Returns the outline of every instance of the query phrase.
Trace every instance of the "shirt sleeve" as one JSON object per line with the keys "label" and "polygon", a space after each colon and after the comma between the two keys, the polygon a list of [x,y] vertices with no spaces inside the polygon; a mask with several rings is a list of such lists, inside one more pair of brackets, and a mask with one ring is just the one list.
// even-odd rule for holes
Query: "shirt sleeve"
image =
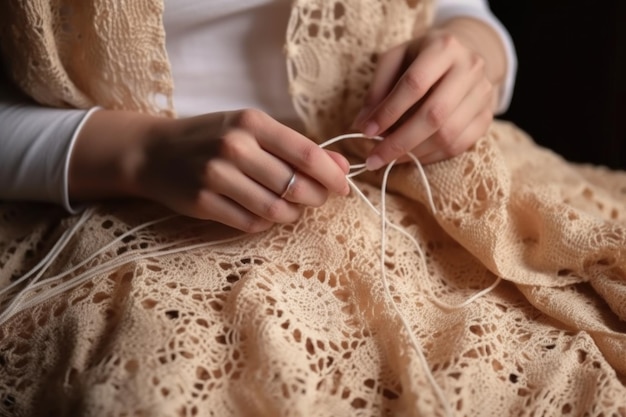
{"label": "shirt sleeve", "polygon": [[14,91],[6,83],[0,82],[0,199],[10,200],[50,202],[60,204],[71,213],[78,212],[69,202],[68,183],[69,160],[73,145],[84,123],[96,108],[89,110],[80,110],[47,108],[32,102]]}
{"label": "shirt sleeve", "polygon": [[513,93],[517,68],[517,57],[514,44],[507,30],[503,25],[491,11],[488,4],[487,0],[436,0],[435,20],[434,23],[436,25],[453,18],[462,16],[471,17],[483,21],[492,27],[499,36],[504,46],[507,60],[507,71],[503,85],[500,94],[496,114],[504,113],[509,108]]}

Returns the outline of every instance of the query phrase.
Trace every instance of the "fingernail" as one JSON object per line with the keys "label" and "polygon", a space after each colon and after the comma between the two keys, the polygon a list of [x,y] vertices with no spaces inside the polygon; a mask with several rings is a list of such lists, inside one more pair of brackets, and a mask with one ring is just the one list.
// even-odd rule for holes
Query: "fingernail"
{"label": "fingernail", "polygon": [[366,169],[369,171],[374,171],[379,169],[386,164],[385,163],[378,155],[373,155],[369,157],[368,157],[366,161]]}
{"label": "fingernail", "polygon": [[350,192],[350,188],[349,184],[346,184],[345,188],[344,189],[342,194],[343,196],[347,196]]}
{"label": "fingernail", "polygon": [[363,134],[367,136],[375,136],[379,131],[379,125],[375,122],[368,122],[368,123],[363,131]]}

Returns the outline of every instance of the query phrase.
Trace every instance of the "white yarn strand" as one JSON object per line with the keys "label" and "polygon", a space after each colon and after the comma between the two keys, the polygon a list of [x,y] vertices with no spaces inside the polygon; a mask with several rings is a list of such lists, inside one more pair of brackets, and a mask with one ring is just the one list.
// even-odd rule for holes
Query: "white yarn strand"
{"label": "white yarn strand", "polygon": [[[413,348],[417,354],[426,376],[441,404],[444,408],[445,415],[449,417],[453,416],[450,404],[442,389],[435,379],[434,375],[431,370],[422,348],[411,328],[407,320],[400,310],[390,291],[386,273],[385,260],[386,238],[387,238],[386,227],[388,220],[386,216],[386,187],[389,174],[396,161],[395,159],[386,167],[381,188],[381,246],[380,259],[381,275],[386,298],[390,302],[402,324]],[[423,260],[423,254],[418,244],[418,249]],[[423,264],[426,267],[425,261]]]}
{"label": "white yarn strand", "polygon": [[26,280],[35,273],[40,273],[32,280],[36,282],[58,255],[67,245],[75,233],[86,221],[92,213],[92,209],[88,209],[83,212],[76,223],[69,229],[64,231],[64,232],[45,257],[41,260],[30,270],[21,277],[13,282],[5,288],[0,289],[0,295],[6,294],[13,288],[17,286]]}
{"label": "white yarn strand", "polygon": [[25,294],[31,291],[49,267],[66,246],[74,235],[93,213],[93,209],[87,209],[81,215],[75,224],[69,229],[65,231],[42,260],[29,271],[21,277],[6,287],[0,290],[0,296],[7,293],[13,288],[27,280],[31,275],[36,274],[34,278],[19,292],[0,315],[0,325],[4,323],[5,317],[7,319],[13,316],[18,311],[20,303]]}
{"label": "white yarn strand", "polygon": [[[385,258],[387,234],[386,227],[388,225],[412,241],[418,253],[425,271],[427,271],[425,257],[420,245],[414,237],[402,228],[390,222],[386,215],[386,190],[389,173],[398,160],[393,160],[385,169],[381,186],[381,210],[379,211],[350,179],[366,171],[365,164],[352,165],[350,169],[359,169],[354,173],[348,174],[348,180],[351,187],[359,196],[381,219],[381,233],[380,268],[385,297],[391,305],[402,324],[411,345],[418,357],[427,379],[433,388],[439,401],[444,408],[445,415],[449,417],[453,416],[451,406],[442,389],[437,383],[419,342],[412,331],[410,325],[393,298],[390,289],[386,273]],[[452,305],[439,301],[429,289],[427,289],[432,303],[446,310],[452,310],[464,308],[493,290],[501,282],[501,277],[497,277],[496,281],[490,286],[482,290],[458,305]],[[415,154],[407,153],[418,169],[430,208],[433,215],[437,213],[432,195],[432,191],[422,166]],[[321,144],[322,148],[340,141],[353,138],[361,138],[382,141],[383,137],[377,136],[371,137],[358,133],[353,133],[335,137]]]}
{"label": "white yarn strand", "polygon": [[[73,267],[43,281],[39,281],[51,264],[67,245],[71,239],[93,214],[94,209],[84,211],[76,223],[62,235],[49,252],[37,265],[13,283],[0,290],[0,297],[35,274],[35,276],[14,298],[4,311],[0,314],[0,325],[4,324],[12,317],[20,312],[33,307],[99,276],[113,271],[125,265],[145,259],[160,257],[187,251],[192,251],[234,242],[243,239],[246,235],[210,242],[190,243],[198,240],[197,236],[162,244],[145,249],[130,251],[119,256],[105,261],[55,286],[56,282],[61,281],[77,271],[129,236],[154,225],[179,217],[178,215],[168,216],[141,224],[119,236]],[[351,179],[367,171],[365,164],[355,164],[350,166],[351,172],[346,177],[352,189],[365,204],[380,218],[381,236],[380,262],[381,276],[385,296],[401,322],[411,345],[418,357],[427,379],[433,388],[438,399],[443,406],[446,416],[452,416],[452,409],[442,389],[438,384],[429,366],[420,343],[411,329],[410,325],[392,296],[386,272],[385,259],[387,240],[387,226],[400,233],[412,242],[423,265],[424,271],[427,271],[425,256],[417,239],[405,230],[389,221],[386,214],[386,193],[389,173],[397,160],[393,160],[385,169],[381,186],[381,210],[377,209]],[[493,290],[501,281],[501,277],[497,277],[496,281],[488,287],[478,292],[460,304],[451,305],[438,300],[429,288],[430,302],[445,310],[462,309]],[[408,154],[413,161],[419,172],[430,209],[433,215],[437,213],[430,186],[423,168],[416,156]],[[319,146],[323,148],[343,140],[357,138],[382,141],[380,136],[370,137],[357,132],[333,137]],[[53,285],[44,292],[35,293],[39,290]]]}
{"label": "white yarn strand", "polygon": [[21,303],[27,292],[32,293],[43,287],[54,285],[56,281],[62,280],[118,242],[130,235],[148,227],[180,216],[175,215],[162,218],[142,224],[123,234],[74,267],[46,280],[29,286],[17,295],[15,300],[0,316],[0,326],[14,315],[29,308],[33,307],[99,276],[112,271],[124,265],[150,258],[160,257],[177,253],[215,246],[243,239],[244,235],[222,240],[185,245],[189,242],[199,240],[195,237],[163,244],[144,250],[130,251],[95,266],[87,271],[79,274],[39,295],[35,295]]}
{"label": "white yarn strand", "polygon": [[[122,266],[146,259],[159,257],[206,248],[236,241],[243,239],[242,235],[233,238],[216,241],[198,243],[190,245],[172,248],[171,246],[197,239],[188,239],[160,248],[159,247],[151,248],[151,252],[141,253],[130,252],[128,256],[121,256],[109,262],[105,262],[85,272],[74,277],[69,281],[65,282],[39,297],[35,296],[23,304],[16,312],[17,313],[42,303],[55,296],[63,293],[78,286],[83,283],[93,279],[99,275],[108,273]],[[0,317],[0,325],[5,322]],[[62,276],[57,276],[56,279],[61,279],[65,274]],[[39,284],[49,284],[47,282]]]}

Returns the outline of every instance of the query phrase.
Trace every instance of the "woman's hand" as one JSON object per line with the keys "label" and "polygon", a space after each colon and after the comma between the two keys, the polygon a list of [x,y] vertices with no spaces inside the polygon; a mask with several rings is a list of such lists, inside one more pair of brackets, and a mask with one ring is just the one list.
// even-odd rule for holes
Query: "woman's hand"
{"label": "woman's hand", "polygon": [[410,152],[417,156],[422,163],[431,163],[458,155],[473,145],[487,130],[492,120],[497,98],[497,88],[493,87],[503,79],[506,65],[502,45],[494,39],[495,34],[482,23],[468,19],[458,19],[443,27],[431,30],[426,36],[401,45],[381,55],[364,107],[353,126],[368,135],[385,135],[385,140],[373,148],[367,161],[367,169],[374,170]]}
{"label": "woman's hand", "polygon": [[[349,169],[348,162],[338,154],[323,150],[315,143],[260,111],[253,109],[233,112],[216,113],[185,119],[172,120],[152,118],[150,123],[124,152],[118,169],[126,194],[145,198],[159,202],[182,214],[197,218],[217,221],[247,232],[257,232],[269,228],[272,224],[293,222],[299,217],[303,206],[320,206],[326,201],[329,192],[345,195],[350,191],[345,176]],[[79,141],[72,157],[74,177],[79,178],[78,170],[86,165],[85,147],[89,144]],[[80,197],[80,180],[74,191],[74,198]],[[295,180],[284,195],[293,173],[297,173]],[[100,111],[91,117],[109,117]]]}
{"label": "woman's hand", "polygon": [[[320,206],[325,202],[329,191],[346,195],[349,190],[345,176],[348,171],[348,162],[339,155],[322,150],[315,143],[260,111],[245,110],[236,112],[210,114],[178,121],[169,134],[147,143],[144,158],[138,173],[138,188],[145,197],[159,201],[176,211],[193,217],[218,221],[248,232],[254,232],[267,229],[274,223],[294,222],[301,215],[301,206]],[[294,172],[297,178],[284,197],[282,197]]]}

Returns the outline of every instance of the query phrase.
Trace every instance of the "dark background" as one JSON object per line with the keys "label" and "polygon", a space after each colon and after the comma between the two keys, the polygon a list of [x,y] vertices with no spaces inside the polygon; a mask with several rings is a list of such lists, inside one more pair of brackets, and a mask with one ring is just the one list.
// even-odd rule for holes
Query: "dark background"
{"label": "dark background", "polygon": [[513,121],[531,135],[535,141],[558,152],[570,161],[600,164],[615,168],[626,169],[626,0],[599,0],[595,2],[571,0],[489,0],[492,10],[509,30],[516,46],[519,62],[517,81],[511,107],[501,118]]}

